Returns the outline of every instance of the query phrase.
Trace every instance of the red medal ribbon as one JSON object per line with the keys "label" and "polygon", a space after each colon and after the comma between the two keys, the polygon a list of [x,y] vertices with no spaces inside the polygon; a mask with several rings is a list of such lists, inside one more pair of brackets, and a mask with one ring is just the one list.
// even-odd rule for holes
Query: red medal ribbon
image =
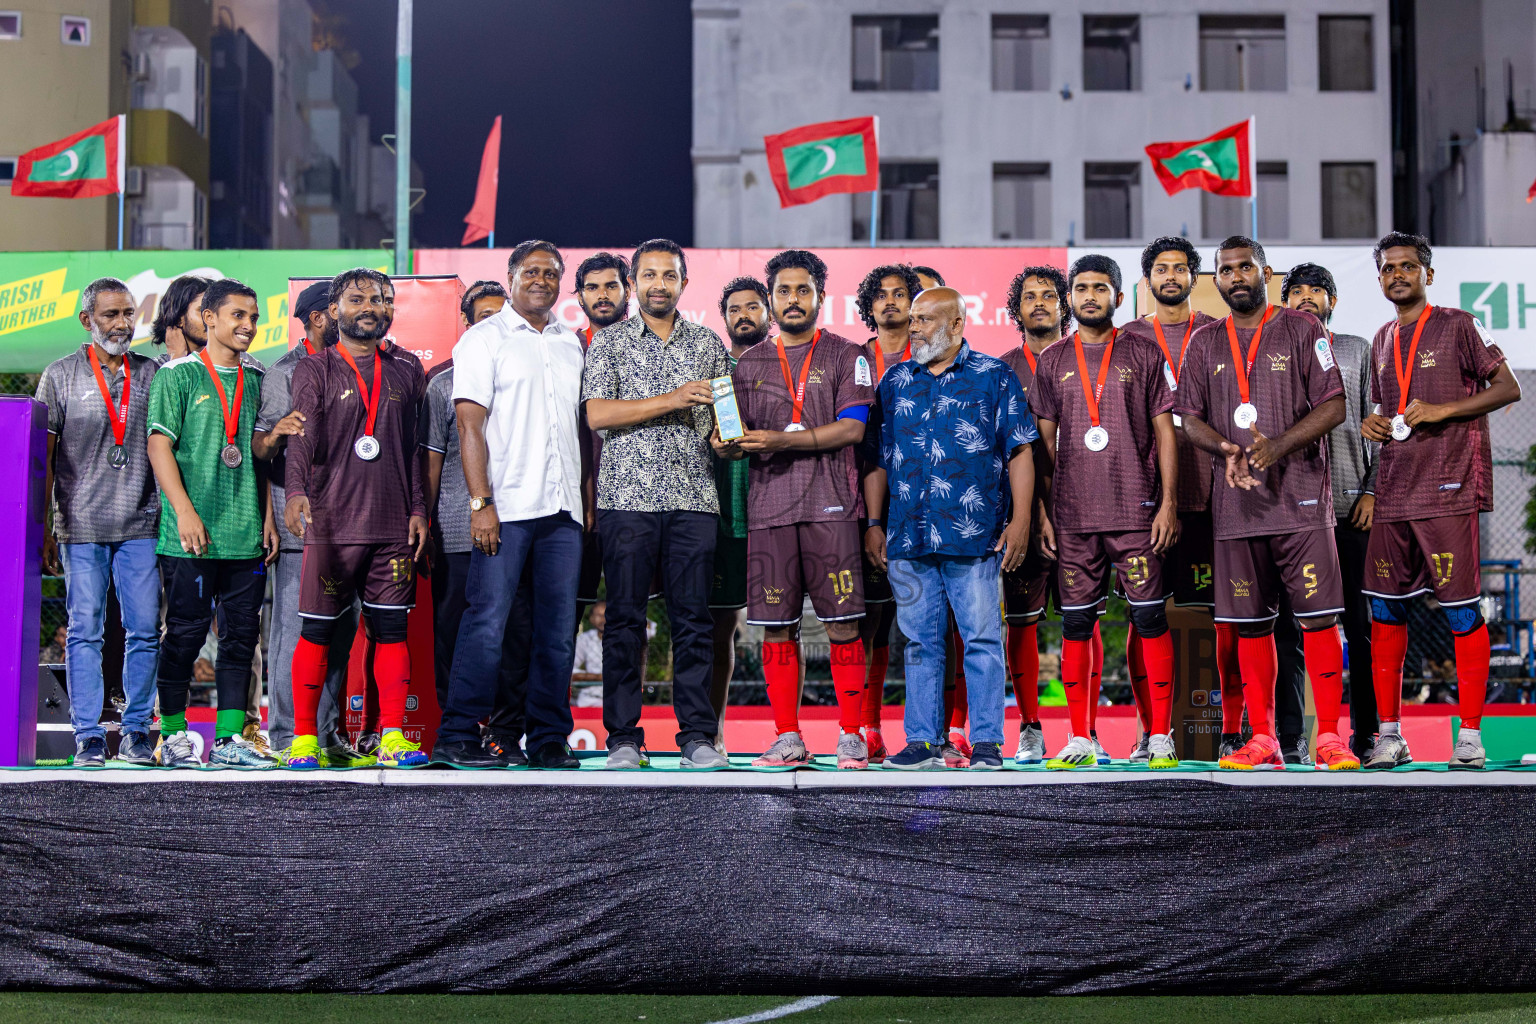
{"label": "red medal ribbon", "polygon": [[790,392],[792,401],[792,413],[791,424],[800,424],[803,411],[804,395],[815,347],[821,332],[818,328],[810,343],[797,387],[793,380],[782,335],[776,338],[777,351],[786,385]]}
{"label": "red medal ribbon", "polygon": [[[883,377],[885,370],[883,350],[877,337],[873,344],[876,367],[875,383],[878,384]],[[910,358],[911,344],[909,338],[906,345],[900,361],[905,361]]]}
{"label": "red medal ribbon", "polygon": [[1422,332],[1434,307],[1427,304],[1417,320],[1413,334],[1406,364],[1403,363],[1400,345],[1400,323],[1394,327],[1393,341],[1394,345],[1394,368],[1400,392],[1399,396],[1398,415],[1404,414],[1408,403],[1408,393],[1413,370],[1413,362]]}
{"label": "red medal ribbon", "polygon": [[1166,340],[1162,325],[1154,313],[1152,320],[1157,341],[1173,373],[1176,388],[1182,373],[1182,366],[1188,351],[1188,343],[1193,327],[1193,313],[1187,324],[1181,346],[1181,353],[1178,362],[1173,359],[1170,348]]}
{"label": "red medal ribbon", "polygon": [[302,341],[309,355],[312,355],[316,354],[317,350],[312,344],[307,335],[302,338]]}
{"label": "red medal ribbon", "polygon": [[364,432],[366,436],[373,436],[381,390],[382,370],[382,353],[376,351],[374,358],[373,386],[371,390],[367,389],[362,375],[352,355],[344,343],[336,346],[355,374],[366,405],[366,423]]}
{"label": "red medal ribbon", "polygon": [[1026,341],[1021,347],[1026,361],[1030,368],[1032,373],[1037,373],[1037,358]]}
{"label": "red medal ribbon", "polygon": [[121,414],[115,407],[110,395],[110,391],[94,343],[86,348],[98,387],[105,401],[115,442],[119,447],[124,444],[127,412],[130,398],[131,379],[127,353],[123,357],[124,386],[121,399]]}
{"label": "red medal ribbon", "polygon": [[227,444],[233,445],[237,434],[243,395],[243,384],[244,378],[243,365],[237,364],[237,381],[232,404],[228,401],[221,378],[205,348],[199,351],[199,357],[207,369],[219,396],[224,419]]}
{"label": "red medal ribbon", "polygon": [[1275,307],[1267,304],[1265,314],[1255,331],[1249,346],[1246,363],[1243,362],[1234,321],[1230,314],[1226,319],[1226,327],[1242,402],[1250,405],[1250,383],[1248,375],[1257,356],[1263,327],[1267,321],[1273,314]]}
{"label": "red medal ribbon", "polygon": [[1113,328],[1102,357],[1096,384],[1091,389],[1088,380],[1088,371],[1080,335],[1075,331],[1073,337],[1076,357],[1079,368],[1080,379],[1092,426],[1097,428],[1100,424],[1098,399],[1102,394],[1107,378],[1107,373],[1118,328]]}

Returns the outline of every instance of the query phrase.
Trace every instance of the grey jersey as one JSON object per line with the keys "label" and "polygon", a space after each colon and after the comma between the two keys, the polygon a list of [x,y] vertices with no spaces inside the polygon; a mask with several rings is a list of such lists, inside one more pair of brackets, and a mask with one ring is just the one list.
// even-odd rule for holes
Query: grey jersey
{"label": "grey jersey", "polygon": [[[269,433],[280,420],[293,411],[291,384],[294,367],[309,354],[301,342],[272,364],[263,378],[261,400],[254,430]],[[304,546],[303,540],[291,534],[286,525],[284,516],[286,500],[284,482],[286,470],[286,443],[283,443],[267,466],[277,531],[280,539],[280,549],[284,551],[301,552]]]}
{"label": "grey jersey", "polygon": [[453,397],[453,369],[451,363],[448,367],[437,372],[428,381],[423,413],[420,419],[420,442],[423,447],[444,455],[436,508],[428,510],[441,531],[445,553],[461,553],[471,551],[469,495],[462,464]]}
{"label": "grey jersey", "polygon": [[1363,337],[1339,334],[1331,336],[1334,355],[1343,380],[1346,414],[1344,421],[1329,434],[1331,478],[1335,513],[1338,518],[1348,519],[1360,493],[1374,493],[1379,444],[1364,440],[1361,430],[1362,419],[1371,409],[1371,343]]}
{"label": "grey jersey", "polygon": [[158,367],[153,359],[130,351],[115,374],[102,364],[115,409],[120,409],[126,369],[130,391],[124,435],[126,462],[121,469],[113,468],[108,458],[116,444],[109,414],[88,356],[89,342],[51,364],[42,373],[36,397],[48,406],[48,432],[55,436],[54,484],[55,534],[60,543],[107,543],[154,538],[158,536],[159,497],[147,453],[147,418],[151,381]]}

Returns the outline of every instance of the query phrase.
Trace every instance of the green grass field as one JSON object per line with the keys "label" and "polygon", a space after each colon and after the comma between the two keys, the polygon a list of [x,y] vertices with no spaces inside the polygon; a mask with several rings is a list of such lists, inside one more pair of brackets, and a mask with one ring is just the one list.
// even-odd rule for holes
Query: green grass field
{"label": "green grass field", "polygon": [[[796,1001],[788,997],[724,996],[440,996],[256,995],[117,995],[33,993],[0,993],[0,1024],[204,1024],[356,1024],[373,1019],[418,1024],[704,1024],[773,1011]],[[951,998],[885,997],[844,998],[776,1019],[795,1024],[1194,1024],[1475,1024],[1536,1024],[1536,994],[1470,995],[1411,996]]]}

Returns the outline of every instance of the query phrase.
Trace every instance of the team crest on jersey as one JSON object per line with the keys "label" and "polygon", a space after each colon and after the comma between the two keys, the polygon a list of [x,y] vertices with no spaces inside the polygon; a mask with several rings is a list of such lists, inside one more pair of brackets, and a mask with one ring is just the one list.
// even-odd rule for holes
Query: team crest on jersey
{"label": "team crest on jersey", "polygon": [[1134,382],[1134,371],[1133,367],[1120,365],[1116,367],[1118,374],[1118,380],[1122,383]]}
{"label": "team crest on jersey", "polygon": [[1070,378],[1071,376],[1075,375],[1075,371],[1068,370],[1061,378],[1061,381],[1064,382]]}
{"label": "team crest on jersey", "polygon": [[338,579],[330,579],[323,576],[320,579],[326,596],[336,596],[341,592],[342,580]]}
{"label": "team crest on jersey", "polygon": [[807,379],[808,384],[819,384],[823,383],[822,371],[820,367],[813,367]]}
{"label": "team crest on jersey", "polygon": [[781,604],[783,600],[784,588],[764,586],[764,600],[766,604],[775,605]]}
{"label": "team crest on jersey", "polygon": [[1253,585],[1253,581],[1242,579],[1229,579],[1233,589],[1233,596],[1237,598],[1246,598],[1251,596],[1251,589]]}
{"label": "team crest on jersey", "polygon": [[1219,375],[1225,367],[1225,362],[1216,364],[1212,373],[1213,377]]}
{"label": "team crest on jersey", "polygon": [[1390,577],[1393,563],[1390,560],[1377,558],[1375,561],[1375,571],[1378,578],[1385,579],[1389,579]]}
{"label": "team crest on jersey", "polygon": [[202,394],[194,401],[193,406],[194,408],[211,398],[211,394]]}
{"label": "team crest on jersey", "polygon": [[1436,366],[1435,358],[1435,354],[1433,350],[1423,352],[1419,353],[1419,368],[1422,369],[1432,368]]}
{"label": "team crest on jersey", "polygon": [[1270,365],[1271,372],[1287,372],[1289,369],[1289,354],[1269,354],[1268,357]]}
{"label": "team crest on jersey", "polygon": [[855,368],[855,384],[858,386],[872,386],[872,377],[870,368],[867,359],[862,355],[857,357]]}
{"label": "team crest on jersey", "polygon": [[1334,369],[1335,361],[1332,348],[1327,339],[1320,337],[1314,342],[1314,350],[1320,366],[1325,372]]}
{"label": "team crest on jersey", "polygon": [[345,388],[342,392],[337,400],[343,400],[353,394],[354,390],[350,388]]}

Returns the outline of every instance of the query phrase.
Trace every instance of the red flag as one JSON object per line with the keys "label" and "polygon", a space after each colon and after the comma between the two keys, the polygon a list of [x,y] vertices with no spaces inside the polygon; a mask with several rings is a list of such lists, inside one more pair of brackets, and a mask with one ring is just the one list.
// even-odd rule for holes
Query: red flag
{"label": "red flag", "polygon": [[1252,119],[1226,127],[1202,140],[1152,143],[1145,148],[1156,176],[1169,196],[1189,187],[1217,194],[1233,196],[1252,196],[1254,192],[1251,161]]}
{"label": "red flag", "polygon": [[1526,202],[1529,203],[1536,199],[1536,182],[1534,180],[1527,193]]}
{"label": "red flag", "polygon": [[807,125],[763,138],[771,177],[777,189],[782,207],[808,203],[829,194],[873,191],[879,188],[879,161],[877,139],[877,120],[874,116]]}
{"label": "red flag", "polygon": [[499,173],[499,157],[502,117],[497,115],[487,139],[482,158],[473,206],[463,219],[467,226],[460,245],[467,245],[489,237],[495,228],[495,213]]}
{"label": "red flag", "polygon": [[29,151],[19,156],[11,187],[12,196],[83,198],[108,195],[121,192],[124,175],[126,140],[123,115],[118,115],[67,137]]}

